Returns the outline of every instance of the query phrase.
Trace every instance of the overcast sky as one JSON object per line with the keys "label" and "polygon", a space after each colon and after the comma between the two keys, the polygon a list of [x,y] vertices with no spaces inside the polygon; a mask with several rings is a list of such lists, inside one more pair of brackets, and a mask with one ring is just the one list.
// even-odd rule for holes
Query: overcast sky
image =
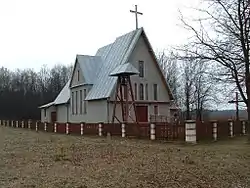
{"label": "overcast sky", "polygon": [[172,45],[179,44],[185,42],[186,36],[185,31],[178,26],[179,20],[179,16],[178,9],[185,11],[184,7],[192,5],[199,0],[177,0],[175,1],[165,0],[101,0],[6,0],[0,0],[0,65],[11,69],[20,68],[33,68],[38,71],[42,64],[46,64],[50,67],[57,63],[68,64],[74,62],[76,54],[94,55],[98,48],[112,42],[118,36],[135,29],[135,16],[128,10],[133,9],[136,3],[139,11],[143,12],[144,16],[139,16],[139,27],[143,26],[155,51],[156,50],[162,50]]}

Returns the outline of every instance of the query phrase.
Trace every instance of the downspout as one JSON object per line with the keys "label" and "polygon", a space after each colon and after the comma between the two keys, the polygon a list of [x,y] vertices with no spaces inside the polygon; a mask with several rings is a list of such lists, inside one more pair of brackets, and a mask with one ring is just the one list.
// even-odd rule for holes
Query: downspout
{"label": "downspout", "polygon": [[107,100],[107,123],[111,123],[109,122],[110,118],[109,107],[110,100],[110,97],[108,97]]}

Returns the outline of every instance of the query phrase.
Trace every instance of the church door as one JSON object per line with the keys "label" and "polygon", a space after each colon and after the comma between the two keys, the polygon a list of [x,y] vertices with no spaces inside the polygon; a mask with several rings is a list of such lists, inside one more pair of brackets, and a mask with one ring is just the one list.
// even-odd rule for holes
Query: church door
{"label": "church door", "polygon": [[55,112],[51,112],[51,122],[56,122],[57,120],[57,113]]}
{"label": "church door", "polygon": [[148,122],[148,106],[136,106],[136,110],[138,118],[138,122]]}

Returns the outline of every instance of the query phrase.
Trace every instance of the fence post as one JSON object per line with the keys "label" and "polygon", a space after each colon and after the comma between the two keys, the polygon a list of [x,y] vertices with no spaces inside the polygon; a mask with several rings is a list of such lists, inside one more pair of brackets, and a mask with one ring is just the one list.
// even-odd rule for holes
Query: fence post
{"label": "fence post", "polygon": [[155,140],[155,125],[156,124],[152,123],[150,125],[150,138],[151,140]]}
{"label": "fence post", "polygon": [[16,128],[18,128],[18,121],[16,121]]}
{"label": "fence post", "polygon": [[83,123],[81,123],[80,126],[80,134],[83,135]]}
{"label": "fence post", "polygon": [[213,134],[213,137],[214,141],[217,141],[217,121],[213,121],[213,132],[212,130]]}
{"label": "fence post", "polygon": [[67,121],[66,126],[66,134],[69,134],[69,123]]}
{"label": "fence post", "polygon": [[11,123],[11,127],[14,127],[14,120],[12,120]]}
{"label": "fence post", "polygon": [[123,123],[121,124],[122,132],[122,136],[121,134],[122,138],[125,138],[126,134],[125,125],[125,123]]}
{"label": "fence post", "polygon": [[28,129],[31,129],[31,120],[28,120]]}
{"label": "fence post", "polygon": [[185,123],[185,141],[188,143],[196,144],[197,140],[196,133],[196,124],[195,120],[186,120]]}
{"label": "fence post", "polygon": [[56,134],[57,130],[57,123],[55,121],[54,126],[54,131]]}
{"label": "fence post", "polygon": [[7,127],[9,127],[9,120],[7,120]]}
{"label": "fence post", "polygon": [[102,123],[99,123],[99,128],[98,131],[99,129],[98,133],[99,131],[99,136],[102,136]]}
{"label": "fence post", "polygon": [[21,127],[24,128],[24,121],[22,121],[21,124],[22,124]]}
{"label": "fence post", "polygon": [[242,122],[242,134],[245,135],[246,133],[246,127],[244,119]]}
{"label": "fence post", "polygon": [[44,131],[47,131],[47,122],[45,122],[44,125]]}
{"label": "fence post", "polygon": [[229,125],[230,137],[233,137],[234,134],[233,129],[233,122],[230,118],[229,120]]}
{"label": "fence post", "polygon": [[35,129],[37,133],[38,130],[38,122],[36,120],[36,122]]}

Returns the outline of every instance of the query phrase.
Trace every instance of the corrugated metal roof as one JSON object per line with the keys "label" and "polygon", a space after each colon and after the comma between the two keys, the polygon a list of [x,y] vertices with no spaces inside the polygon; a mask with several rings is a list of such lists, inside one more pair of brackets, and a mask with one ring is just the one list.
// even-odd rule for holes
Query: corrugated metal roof
{"label": "corrugated metal roof", "polygon": [[[111,72],[112,71],[118,66],[122,64],[126,63],[129,56],[134,48],[135,42],[137,41],[135,38],[139,37],[142,30],[142,28],[138,29],[131,32],[130,32],[117,38],[113,44],[103,47],[103,49],[99,49],[97,53],[99,55],[103,58],[104,58],[104,62],[101,66],[96,82],[88,94],[86,98],[86,100],[92,100],[106,98],[110,96],[115,85],[117,80],[117,77],[113,77],[109,76]],[[108,54],[105,53],[109,50]]]}
{"label": "corrugated metal roof", "polygon": [[51,102],[49,103],[48,103],[44,105],[37,107],[40,108],[47,108],[55,104],[53,103],[55,102]]}
{"label": "corrugated metal roof", "polygon": [[103,62],[101,57],[99,56],[95,56],[81,55],[77,55],[77,60],[80,66],[82,72],[84,76],[86,84],[94,84],[95,81],[99,72],[100,67]]}
{"label": "corrugated metal roof", "polygon": [[127,74],[132,75],[139,74],[139,71],[130,63],[127,63],[120,65],[113,70],[110,74],[110,76],[116,76],[120,74]]}
{"label": "corrugated metal roof", "polygon": [[70,81],[68,81],[64,87],[54,101],[54,103],[55,105],[67,103],[70,98],[70,91],[69,87]]}

